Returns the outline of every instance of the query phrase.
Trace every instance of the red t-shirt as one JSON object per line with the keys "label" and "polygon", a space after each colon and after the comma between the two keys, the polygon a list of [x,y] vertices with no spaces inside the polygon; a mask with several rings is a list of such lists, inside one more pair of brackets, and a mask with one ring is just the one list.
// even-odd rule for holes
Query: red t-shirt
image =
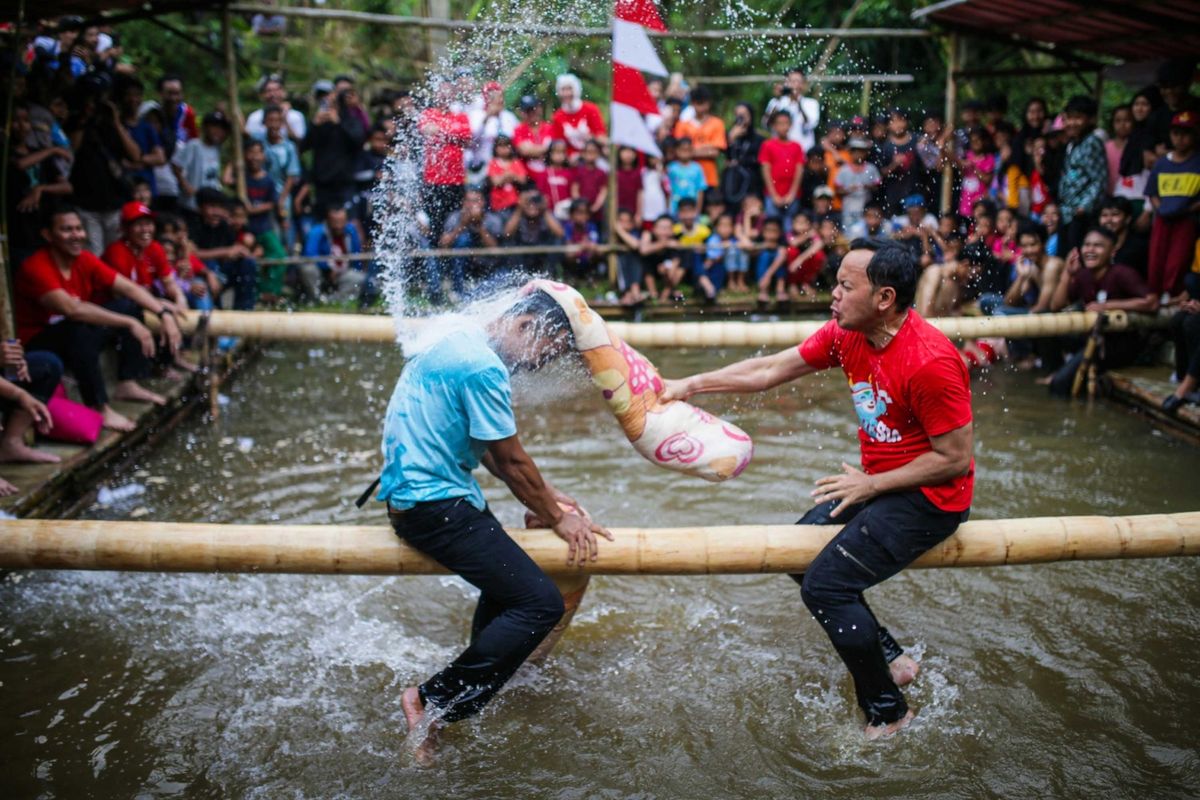
{"label": "red t-shirt", "polygon": [[[895,338],[880,351],[871,347],[862,333],[845,330],[833,319],[799,346],[799,353],[812,368],[824,369],[840,365],[846,375],[860,424],[858,433],[864,471],[871,474],[893,470],[932,450],[930,438],[948,433],[973,421],[968,370],[948,338],[918,315],[912,309]],[[946,511],[963,511],[970,507],[973,492],[974,459],[967,474],[938,485],[921,487],[921,491],[935,506]]]}
{"label": "red t-shirt", "polygon": [[579,111],[569,112],[561,108],[554,112],[551,123],[551,134],[553,139],[561,139],[567,141],[568,155],[572,156],[581,151],[589,140],[606,134],[606,127],[599,109],[595,104],[588,101],[582,101]]}
{"label": "red t-shirt", "polygon": [[597,166],[587,166],[581,162],[575,170],[574,180],[578,184],[580,198],[585,200],[590,204],[596,201],[602,191],[608,187],[608,173]]}
{"label": "red t-shirt", "polygon": [[424,159],[424,179],[427,184],[438,185],[460,185],[466,182],[463,148],[470,144],[472,139],[469,119],[466,114],[431,108],[422,112],[418,124],[418,131],[429,125],[437,125],[437,132],[425,136]]}
{"label": "red t-shirt", "polygon": [[762,144],[759,153],[759,164],[770,164],[772,182],[776,195],[785,196],[789,191],[797,171],[804,162],[804,149],[798,142],[772,138]]}
{"label": "red t-shirt", "polygon": [[636,215],[637,211],[637,198],[643,187],[643,170],[639,167],[632,169],[618,169],[616,180],[617,204],[618,209],[624,209]]}
{"label": "red t-shirt", "polygon": [[570,188],[574,175],[574,170],[567,167],[551,167],[547,168],[540,178],[535,176],[535,180],[540,190],[547,200],[548,207],[553,211],[558,204],[565,200],[570,200]]}
{"label": "red t-shirt", "polygon": [[517,183],[508,183],[501,185],[492,185],[490,193],[490,206],[493,211],[502,211],[517,205],[519,195],[519,186],[524,183],[528,176],[528,172],[524,163],[519,159],[512,159],[505,165],[498,159],[494,159],[489,163],[486,174],[490,178],[511,174],[517,178]]}
{"label": "red t-shirt", "polygon": [[[532,128],[527,124],[522,122],[517,125],[512,136],[512,142],[515,150],[519,154],[521,145],[526,142],[539,146],[547,145],[552,137],[551,124],[547,122],[539,122],[536,127]],[[546,164],[544,158],[528,158],[522,157],[526,167],[531,176],[535,179],[546,170]]]}
{"label": "red t-shirt", "polygon": [[73,262],[68,275],[64,277],[54,261],[49,248],[42,248],[23,262],[15,277],[15,316],[18,338],[26,344],[48,326],[60,320],[61,316],[55,315],[40,302],[42,297],[55,290],[64,290],[71,296],[84,301],[102,300],[108,297],[118,273],[91,253],[84,250]]}
{"label": "red t-shirt", "polygon": [[155,281],[175,276],[175,270],[167,261],[164,249],[159,242],[153,241],[144,249],[140,257],[135,255],[124,240],[119,240],[109,245],[101,259],[120,274],[147,289],[151,289]]}

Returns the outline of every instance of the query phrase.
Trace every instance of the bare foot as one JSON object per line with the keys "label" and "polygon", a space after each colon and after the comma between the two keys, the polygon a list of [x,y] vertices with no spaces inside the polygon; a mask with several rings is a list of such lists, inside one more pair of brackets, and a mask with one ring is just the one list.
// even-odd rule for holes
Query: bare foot
{"label": "bare foot", "polygon": [[888,724],[875,726],[869,725],[864,728],[864,732],[865,738],[869,741],[873,741],[881,738],[890,737],[909,725],[912,721],[914,717],[914,713],[910,710],[900,719]]}
{"label": "bare foot", "polygon": [[419,766],[427,767],[432,765],[436,756],[437,740],[436,722],[427,722],[423,703],[416,687],[409,687],[403,692],[401,700],[402,709],[405,715],[410,739],[419,738],[413,751],[414,759]]}
{"label": "bare foot", "polygon": [[917,676],[920,670],[919,663],[906,654],[902,654],[888,664],[892,679],[898,687],[903,687],[913,682]]}
{"label": "bare foot", "polygon": [[137,402],[146,402],[161,406],[166,404],[166,398],[141,386],[135,381],[130,380],[120,382],[112,394],[115,399]]}
{"label": "bare foot", "polygon": [[4,441],[0,443],[0,462],[49,463],[56,463],[61,461],[60,457],[54,454],[29,447],[22,441],[11,442]]}
{"label": "bare foot", "polygon": [[18,493],[18,488],[6,480],[0,478],[0,496],[10,496]]}
{"label": "bare foot", "polygon": [[128,418],[106,405],[102,411],[102,421],[103,427],[116,431],[127,432],[135,430],[135,424]]}
{"label": "bare foot", "polygon": [[176,359],[173,365],[174,367],[187,373],[194,373],[198,372],[199,368],[198,366],[186,360],[181,357]]}

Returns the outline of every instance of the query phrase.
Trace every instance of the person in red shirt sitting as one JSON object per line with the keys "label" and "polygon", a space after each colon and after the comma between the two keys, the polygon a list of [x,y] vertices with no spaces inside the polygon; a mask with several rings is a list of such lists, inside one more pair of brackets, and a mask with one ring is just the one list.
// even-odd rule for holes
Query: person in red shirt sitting
{"label": "person in red shirt sitting", "polygon": [[857,240],[840,264],[831,308],[833,319],[800,345],[774,355],[745,360],[716,371],[667,382],[661,401],[714,392],[760,392],[837,365],[846,375],[858,419],[862,470],[843,464],[841,473],[819,479],[813,494],[818,503],[798,524],[846,523],[801,575],[791,576],[801,585],[802,599],[828,635],[854,679],[858,702],[866,716],[866,736],[871,739],[900,730],[913,718],[899,687],[915,678],[917,665],[877,621],[862,595],[866,589],[888,579],[951,534],[967,516],[972,498],[974,475],[972,415],[968,372],[953,344],[911,308],[917,283],[917,265],[910,251],[895,244]]}
{"label": "person in red shirt sitting", "polygon": [[565,140],[568,148],[568,157],[571,163],[575,162],[588,141],[596,140],[602,147],[607,145],[607,130],[599,108],[594,103],[582,99],[582,86],[579,78],[572,74],[568,73],[557,76],[556,82],[556,93],[560,102],[560,106],[553,115],[551,123],[551,138]]}
{"label": "person in red shirt sitting", "polygon": [[123,276],[138,284],[148,291],[171,303],[175,312],[183,312],[188,306],[183,291],[176,280],[176,271],[169,261],[161,244],[154,239],[155,229],[155,213],[147,206],[134,200],[123,206],[121,211],[122,237],[106,249],[101,260]]}
{"label": "person in red shirt sitting", "polygon": [[[115,430],[132,431],[134,423],[111,407],[100,364],[100,353],[109,342],[115,340],[118,353],[118,382],[113,398],[164,405],[165,398],[138,385],[137,379],[147,377],[156,348],[153,334],[141,321],[143,309],[160,317],[163,346],[177,353],[181,338],[172,307],[121,275],[84,248],[86,234],[80,215],[73,207],[62,206],[52,212],[42,233],[48,244],[24,261],[15,277],[15,318],[18,336],[28,351],[48,351],[57,355],[76,378],[85,404],[102,411],[104,426]],[[96,303],[115,296],[107,308]]]}

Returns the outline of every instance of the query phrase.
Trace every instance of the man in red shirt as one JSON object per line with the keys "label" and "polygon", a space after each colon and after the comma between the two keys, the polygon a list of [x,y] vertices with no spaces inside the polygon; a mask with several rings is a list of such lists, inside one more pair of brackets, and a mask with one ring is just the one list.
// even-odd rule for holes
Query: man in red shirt
{"label": "man in red shirt", "polygon": [[840,365],[846,375],[859,421],[862,470],[843,464],[841,473],[819,479],[813,494],[818,503],[798,524],[846,523],[802,575],[791,576],[800,583],[803,601],[823,627],[854,679],[857,698],[866,716],[868,739],[896,732],[913,718],[898,686],[914,679],[918,666],[879,624],[861,593],[892,576],[949,535],[966,519],[972,497],[974,472],[972,419],[968,373],[954,345],[912,309],[917,277],[916,262],[908,250],[892,244],[858,240],[840,264],[832,305],[833,319],[798,347],[666,384],[663,399],[685,399],[698,393],[763,391],[820,370]]}
{"label": "man in red shirt", "polygon": [[[105,426],[117,430],[133,430],[133,422],[109,406],[109,398],[100,365],[100,355],[106,344],[115,340],[118,353],[118,382],[113,398],[165,404],[165,398],[140,386],[136,380],[147,376],[156,348],[153,333],[141,322],[142,309],[160,316],[163,344],[173,353],[177,352],[181,336],[169,305],[153,297],[145,289],[119,274],[94,255],[84,250],[86,235],[81,218],[75,208],[63,206],[52,212],[42,233],[48,244],[24,261],[15,277],[15,318],[18,336],[28,351],[49,351],[59,356],[66,368],[76,376],[84,403],[101,411]],[[113,295],[122,306],[117,311],[94,302]]]}
{"label": "man in red shirt", "polygon": [[[471,144],[472,136],[469,118],[465,113],[453,110],[454,96],[454,84],[442,76],[432,79],[435,104],[421,113],[416,127],[423,138],[424,168],[423,174],[425,211],[429,219],[429,241],[438,242],[442,236],[447,217],[462,206],[466,177],[463,149]],[[439,258],[427,272],[438,275],[444,270]]]}
{"label": "man in red shirt", "polygon": [[121,211],[122,229],[122,238],[116,241],[105,250],[101,260],[120,274],[151,292],[172,303],[176,311],[185,311],[188,307],[186,299],[176,279],[175,269],[168,261],[162,245],[154,240],[155,226],[155,214],[149,207],[135,200],[124,204]]}

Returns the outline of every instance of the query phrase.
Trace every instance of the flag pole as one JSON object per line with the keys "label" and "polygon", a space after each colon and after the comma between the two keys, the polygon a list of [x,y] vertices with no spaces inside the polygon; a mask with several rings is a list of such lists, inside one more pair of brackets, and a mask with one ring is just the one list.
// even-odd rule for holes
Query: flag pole
{"label": "flag pole", "polygon": [[[617,149],[613,134],[613,104],[615,100],[615,63],[612,59],[612,51],[610,47],[609,88],[609,114],[608,138],[609,168],[606,210],[607,226],[607,242],[610,248],[607,257],[608,280],[615,290],[617,284],[619,256],[615,248],[618,243],[616,232],[617,208],[617,184],[616,173],[618,165]],[[614,29],[615,36],[616,5],[614,1],[612,18],[610,24]]]}

